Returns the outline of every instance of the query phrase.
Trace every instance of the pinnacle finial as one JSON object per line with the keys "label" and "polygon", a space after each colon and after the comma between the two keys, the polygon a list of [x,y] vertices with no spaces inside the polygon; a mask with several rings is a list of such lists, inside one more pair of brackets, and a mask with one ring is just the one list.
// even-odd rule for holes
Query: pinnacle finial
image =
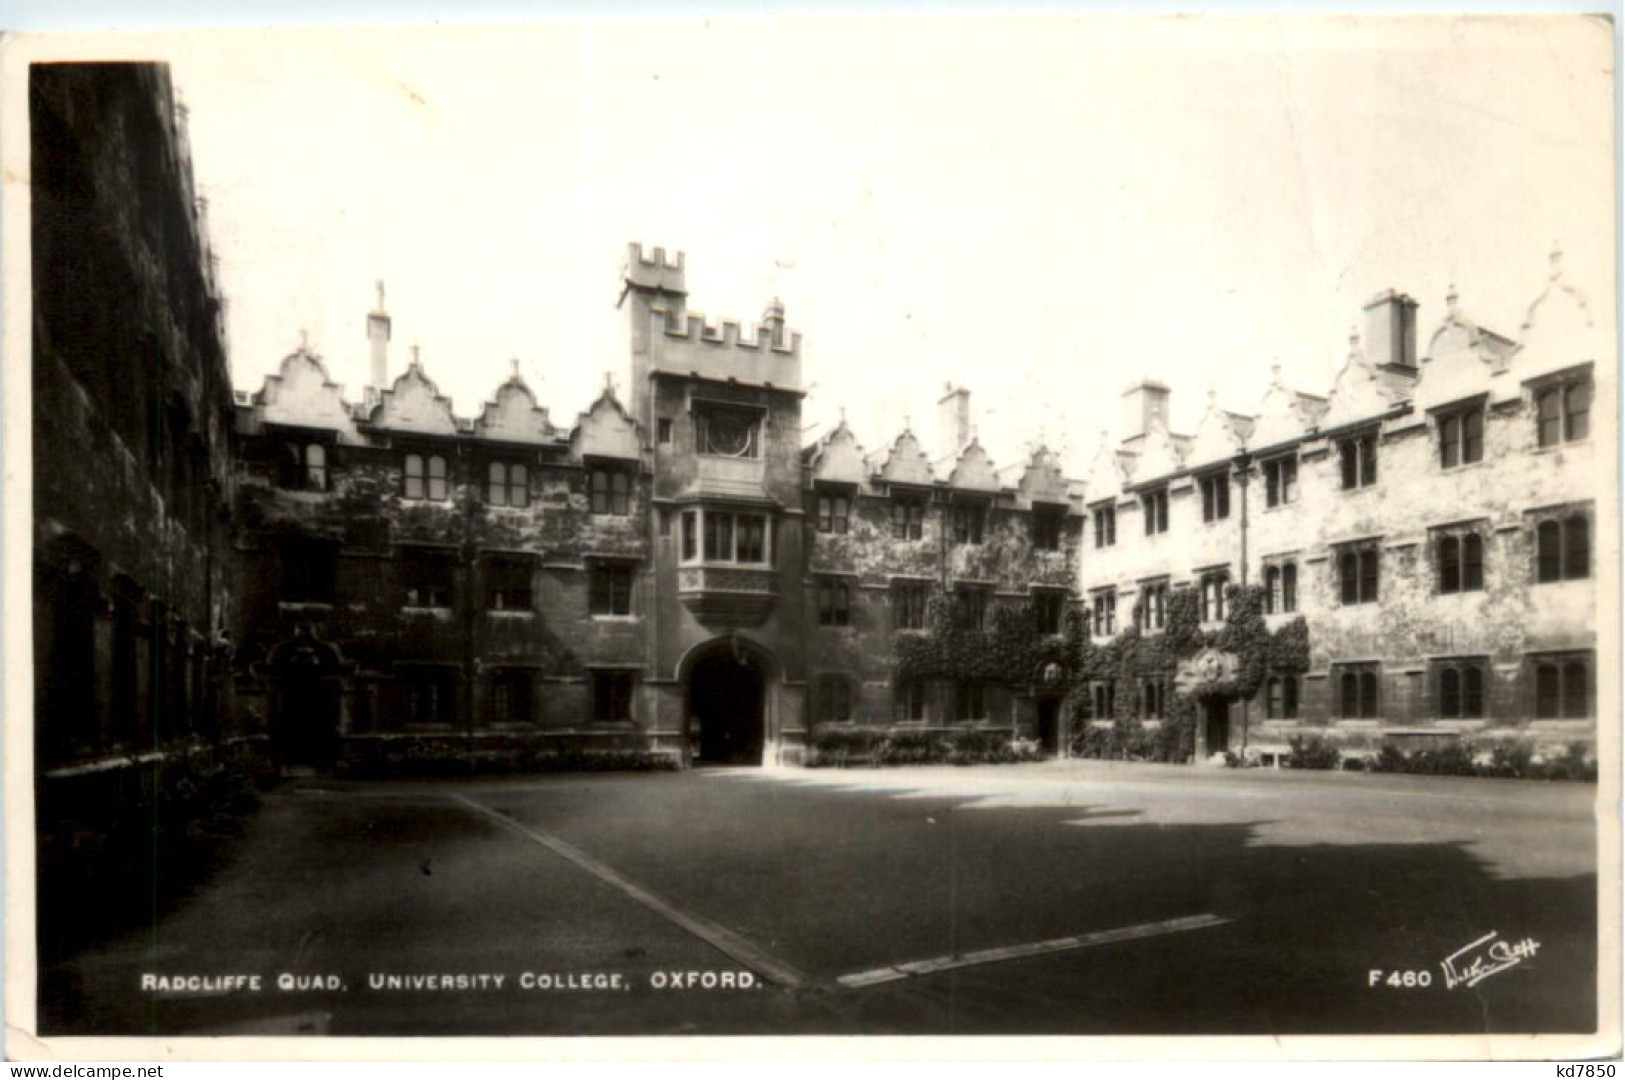
{"label": "pinnacle finial", "polygon": [[1272,360],[1271,368],[1272,378],[1272,383],[1279,384],[1281,380],[1281,372],[1282,368],[1278,358]]}
{"label": "pinnacle finial", "polygon": [[1359,349],[1361,339],[1359,329],[1357,325],[1352,325],[1350,329],[1349,340],[1351,351]]}
{"label": "pinnacle finial", "polygon": [[309,341],[307,329],[302,327],[299,332],[300,339],[299,350],[302,353],[307,353]]}
{"label": "pinnacle finial", "polygon": [[385,312],[386,308],[385,301],[385,282],[381,279],[375,280],[376,300],[376,311],[381,314]]}
{"label": "pinnacle finial", "polygon": [[420,356],[420,348],[419,344],[415,343],[410,347],[411,357],[410,366],[413,368],[419,368],[421,363]]}
{"label": "pinnacle finial", "polygon": [[1459,295],[1457,285],[1452,281],[1448,286],[1447,293],[1445,298],[1447,306],[1452,315],[1455,313],[1459,299]]}
{"label": "pinnacle finial", "polygon": [[518,379],[520,375],[520,362],[518,357],[510,358],[511,378]]}
{"label": "pinnacle finial", "polygon": [[1552,251],[1550,255],[1551,273],[1551,280],[1557,280],[1562,274],[1562,262],[1563,254],[1560,243],[1554,239]]}
{"label": "pinnacle finial", "polygon": [[839,421],[841,425],[845,425],[847,420],[845,406],[841,404],[838,408]]}

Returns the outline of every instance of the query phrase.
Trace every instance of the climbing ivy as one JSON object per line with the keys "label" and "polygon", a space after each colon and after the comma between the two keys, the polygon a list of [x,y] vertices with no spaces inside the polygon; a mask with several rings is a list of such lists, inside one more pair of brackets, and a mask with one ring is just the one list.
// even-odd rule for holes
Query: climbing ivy
{"label": "climbing ivy", "polygon": [[[1069,610],[1061,637],[1039,634],[1029,601],[996,600],[990,610],[986,630],[970,626],[957,599],[940,588],[928,599],[925,631],[898,633],[895,643],[898,680],[972,679],[1017,685],[1034,681],[1047,663],[1059,665],[1075,752],[1085,755],[1183,761],[1193,756],[1197,700],[1239,700],[1254,697],[1269,673],[1305,672],[1309,659],[1307,626],[1301,616],[1270,632],[1263,613],[1268,593],[1262,586],[1230,586],[1226,587],[1227,617],[1222,627],[1206,631],[1201,627],[1196,590],[1180,588],[1168,597],[1164,629],[1160,634],[1144,634],[1134,622],[1108,642],[1095,643],[1086,632],[1081,613]],[[1171,685],[1181,663],[1207,647],[1233,653],[1239,660],[1232,678],[1202,685],[1193,696],[1176,692]],[[1163,723],[1153,729],[1136,717],[1136,696],[1143,680],[1157,681],[1166,686]],[[1091,717],[1090,683],[1111,682],[1115,687],[1111,717]],[[1114,721],[1110,730],[1092,726],[1091,719]]]}
{"label": "climbing ivy", "polygon": [[899,632],[895,638],[896,670],[898,680],[969,679],[1019,685],[1036,680],[1044,666],[1053,663],[1061,667],[1064,688],[1074,648],[1068,643],[1082,632],[1075,619],[1067,619],[1061,637],[1039,633],[1031,601],[996,598],[988,611],[986,629],[971,627],[958,600],[939,588],[927,600],[925,632]]}

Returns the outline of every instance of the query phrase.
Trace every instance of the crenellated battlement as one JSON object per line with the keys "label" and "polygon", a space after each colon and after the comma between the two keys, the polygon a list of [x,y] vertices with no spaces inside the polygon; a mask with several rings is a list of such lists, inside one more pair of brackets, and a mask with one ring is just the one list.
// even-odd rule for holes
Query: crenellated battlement
{"label": "crenellated battlement", "polygon": [[671,311],[653,308],[650,314],[659,318],[666,337],[729,349],[736,348],[777,352],[799,359],[801,334],[784,329],[780,305],[776,321],[770,317],[748,331],[742,333],[743,324],[738,320],[723,320],[717,325],[710,324],[702,313]]}
{"label": "crenellated battlement", "polygon": [[627,259],[622,272],[623,279],[628,286],[686,295],[685,267],[685,257],[682,251],[675,252],[675,261],[668,260],[664,247],[654,247],[651,254],[646,256],[642,244],[635,241],[629,243]]}

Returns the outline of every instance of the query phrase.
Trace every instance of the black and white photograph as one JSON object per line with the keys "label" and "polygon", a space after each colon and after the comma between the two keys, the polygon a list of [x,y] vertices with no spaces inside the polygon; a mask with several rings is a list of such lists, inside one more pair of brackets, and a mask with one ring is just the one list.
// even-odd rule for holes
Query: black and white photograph
{"label": "black and white photograph", "polygon": [[955,1037],[1032,1038],[1033,1054],[1133,1056],[1197,1036],[1214,1056],[1568,1058],[1619,1055],[1619,500],[1615,24],[1607,15],[1140,16],[794,13],[772,17],[573,17],[531,24],[18,36],[4,43],[5,719],[8,1057],[269,1057],[356,1037],[385,1057],[443,1037],[472,1052],[487,1040],[668,1038],[726,1056],[741,1037]]}

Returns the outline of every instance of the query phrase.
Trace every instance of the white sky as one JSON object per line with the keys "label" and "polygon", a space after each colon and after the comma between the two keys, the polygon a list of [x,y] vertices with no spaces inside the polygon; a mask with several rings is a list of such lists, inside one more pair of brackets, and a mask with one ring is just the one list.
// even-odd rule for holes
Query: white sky
{"label": "white sky", "polygon": [[803,336],[808,422],[830,422],[841,405],[869,450],[890,441],[906,417],[935,446],[936,400],[946,380],[969,384],[984,443],[1003,466],[1039,437],[1065,447],[1080,474],[1132,378],[1154,374],[1173,386],[1175,429],[1191,429],[1213,385],[1226,407],[1253,412],[1276,359],[1292,385],[1325,394],[1365,299],[1391,285],[1418,297],[1424,343],[1453,280],[1473,317],[1512,336],[1544,281],[1553,240],[1562,242],[1567,276],[1607,312],[1614,295],[1612,52],[1607,25],[1578,19],[868,19],[799,17],[759,21],[559,22],[531,28],[281,33],[164,39],[191,114],[194,158],[221,262],[236,385],[254,390],[306,330],[353,401],[368,377],[364,317],[382,277],[394,320],[392,377],[420,342],[426,369],[463,415],[474,415],[516,357],[557,424],[571,424],[610,371],[624,391],[629,363],[616,274],[629,239],[687,252],[691,308],[752,323],[775,294]]}

